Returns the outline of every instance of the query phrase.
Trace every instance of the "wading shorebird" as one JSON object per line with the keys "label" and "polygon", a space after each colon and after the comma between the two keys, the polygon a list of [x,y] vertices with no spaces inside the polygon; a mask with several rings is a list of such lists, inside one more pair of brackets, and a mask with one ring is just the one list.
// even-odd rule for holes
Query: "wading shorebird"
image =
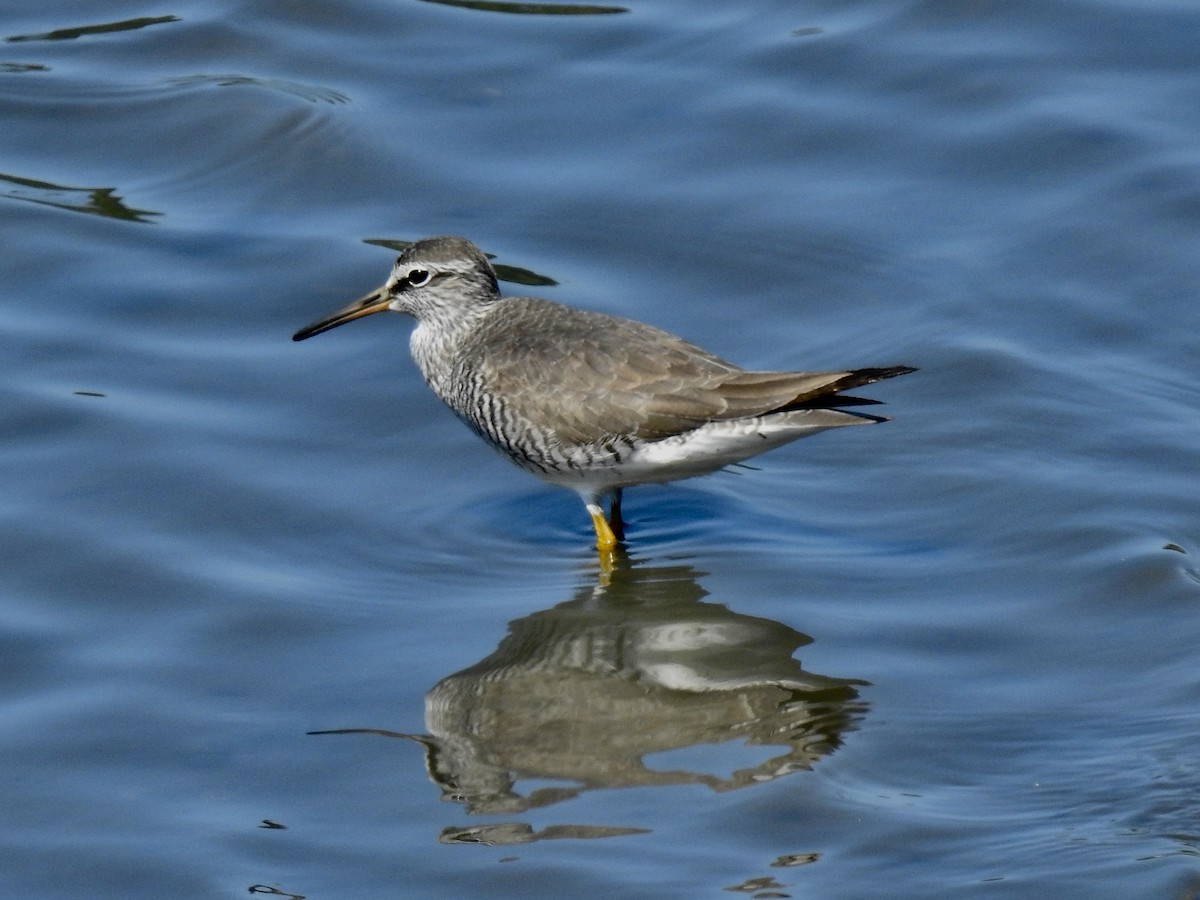
{"label": "wading shorebird", "polygon": [[842,408],[877,403],[840,392],[915,371],[911,366],[897,366],[828,372],[764,372],[744,370],[674,335],[638,321],[580,310],[542,299],[501,297],[493,265],[475,245],[460,237],[434,237],[415,242],[401,253],[384,285],[329,316],[298,331],[292,339],[300,341],[364,316],[388,310],[413,316],[417,323],[410,337],[411,354],[430,388],[477,434],[519,466],[550,483],[576,491],[588,509],[601,553],[611,552],[624,537],[621,500],[623,488],[708,474],[795,440],[835,427],[880,423],[888,419]]}

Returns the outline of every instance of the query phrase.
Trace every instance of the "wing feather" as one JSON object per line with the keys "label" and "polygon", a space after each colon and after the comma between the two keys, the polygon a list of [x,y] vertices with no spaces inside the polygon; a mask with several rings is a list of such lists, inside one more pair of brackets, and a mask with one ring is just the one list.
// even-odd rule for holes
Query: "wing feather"
{"label": "wing feather", "polygon": [[[597,443],[618,434],[653,441],[691,430],[707,423],[795,409],[837,407],[837,392],[912,371],[908,366],[815,373],[746,371],[669,333],[640,322],[572,309],[530,297],[497,301],[499,306],[463,349],[459,359],[469,359],[484,388],[507,399],[511,412],[535,424],[551,429],[563,440],[578,443]],[[864,403],[861,399],[847,398],[847,406]]]}

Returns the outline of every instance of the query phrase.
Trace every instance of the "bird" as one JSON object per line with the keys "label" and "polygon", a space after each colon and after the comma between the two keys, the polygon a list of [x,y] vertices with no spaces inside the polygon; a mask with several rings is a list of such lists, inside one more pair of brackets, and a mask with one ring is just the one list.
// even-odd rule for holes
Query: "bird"
{"label": "bird", "polygon": [[845,409],[879,403],[841,392],[917,370],[903,365],[816,372],[745,370],[669,332],[639,321],[576,308],[540,298],[502,296],[493,264],[475,244],[460,236],[436,236],[415,241],[400,253],[384,285],[294,333],[293,341],[302,341],[351,321],[386,310],[406,314],[417,321],[410,337],[410,352],[428,387],[485,441],[516,464],[546,482],[576,491],[588,512],[602,559],[626,540],[621,503],[624,488],[699,476],[721,470],[784,444],[832,428],[885,422],[887,418]]}

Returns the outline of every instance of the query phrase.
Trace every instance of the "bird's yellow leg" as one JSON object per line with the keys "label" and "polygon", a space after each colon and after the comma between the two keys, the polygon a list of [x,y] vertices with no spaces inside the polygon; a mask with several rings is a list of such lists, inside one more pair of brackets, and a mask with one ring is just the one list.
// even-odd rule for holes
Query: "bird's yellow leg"
{"label": "bird's yellow leg", "polygon": [[586,506],[596,534],[596,549],[602,553],[611,553],[618,545],[618,541],[600,506],[593,502],[588,502]]}
{"label": "bird's yellow leg", "polygon": [[619,541],[600,507],[594,503],[588,502],[587,507],[596,535],[596,546],[600,568],[601,583],[606,584],[614,569],[617,555],[619,551]]}

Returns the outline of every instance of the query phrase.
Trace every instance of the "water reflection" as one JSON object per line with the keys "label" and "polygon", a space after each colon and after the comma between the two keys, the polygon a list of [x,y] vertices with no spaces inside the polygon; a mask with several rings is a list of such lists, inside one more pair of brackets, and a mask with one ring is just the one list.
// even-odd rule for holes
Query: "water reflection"
{"label": "water reflection", "polygon": [[343,104],[349,103],[350,99],[347,95],[330,88],[277,78],[264,78],[233,73],[226,74],[202,74],[178,77],[167,79],[168,83],[181,87],[204,86],[231,87],[249,86],[263,88],[291,95],[314,103]]}
{"label": "water reflection", "polygon": [[[511,815],[556,804],[593,789],[699,783],[719,792],[737,789],[806,769],[835,749],[866,709],[854,686],[866,683],[805,672],[792,653],[812,639],[777,621],[740,614],[704,599],[698,572],[689,566],[650,567],[622,561],[596,583],[582,587],[570,601],[513,622],[496,651],[478,663],[441,680],[426,694],[426,735],[410,735],[379,729],[351,729],[320,733],[366,733],[416,740],[425,746],[428,773],[448,800],[461,804],[470,814]],[[595,837],[629,833],[638,829],[561,825],[537,833],[523,822],[445,829],[445,842],[521,843],[555,837]],[[714,773],[683,760],[657,767],[648,757],[669,752],[677,758],[700,746],[720,747]],[[519,782],[533,779],[558,783],[519,791]]]}
{"label": "water reflection", "polygon": [[65,210],[103,216],[109,218],[145,223],[151,221],[150,217],[162,215],[158,212],[130,207],[117,195],[115,188],[88,187],[73,187],[0,173],[0,197],[30,202]]}
{"label": "water reflection", "polygon": [[181,22],[180,18],[173,15],[152,17],[143,17],[105,23],[57,29],[49,32],[26,34],[9,36],[5,40],[9,42],[72,40],[85,36],[135,30],[154,25]]}

